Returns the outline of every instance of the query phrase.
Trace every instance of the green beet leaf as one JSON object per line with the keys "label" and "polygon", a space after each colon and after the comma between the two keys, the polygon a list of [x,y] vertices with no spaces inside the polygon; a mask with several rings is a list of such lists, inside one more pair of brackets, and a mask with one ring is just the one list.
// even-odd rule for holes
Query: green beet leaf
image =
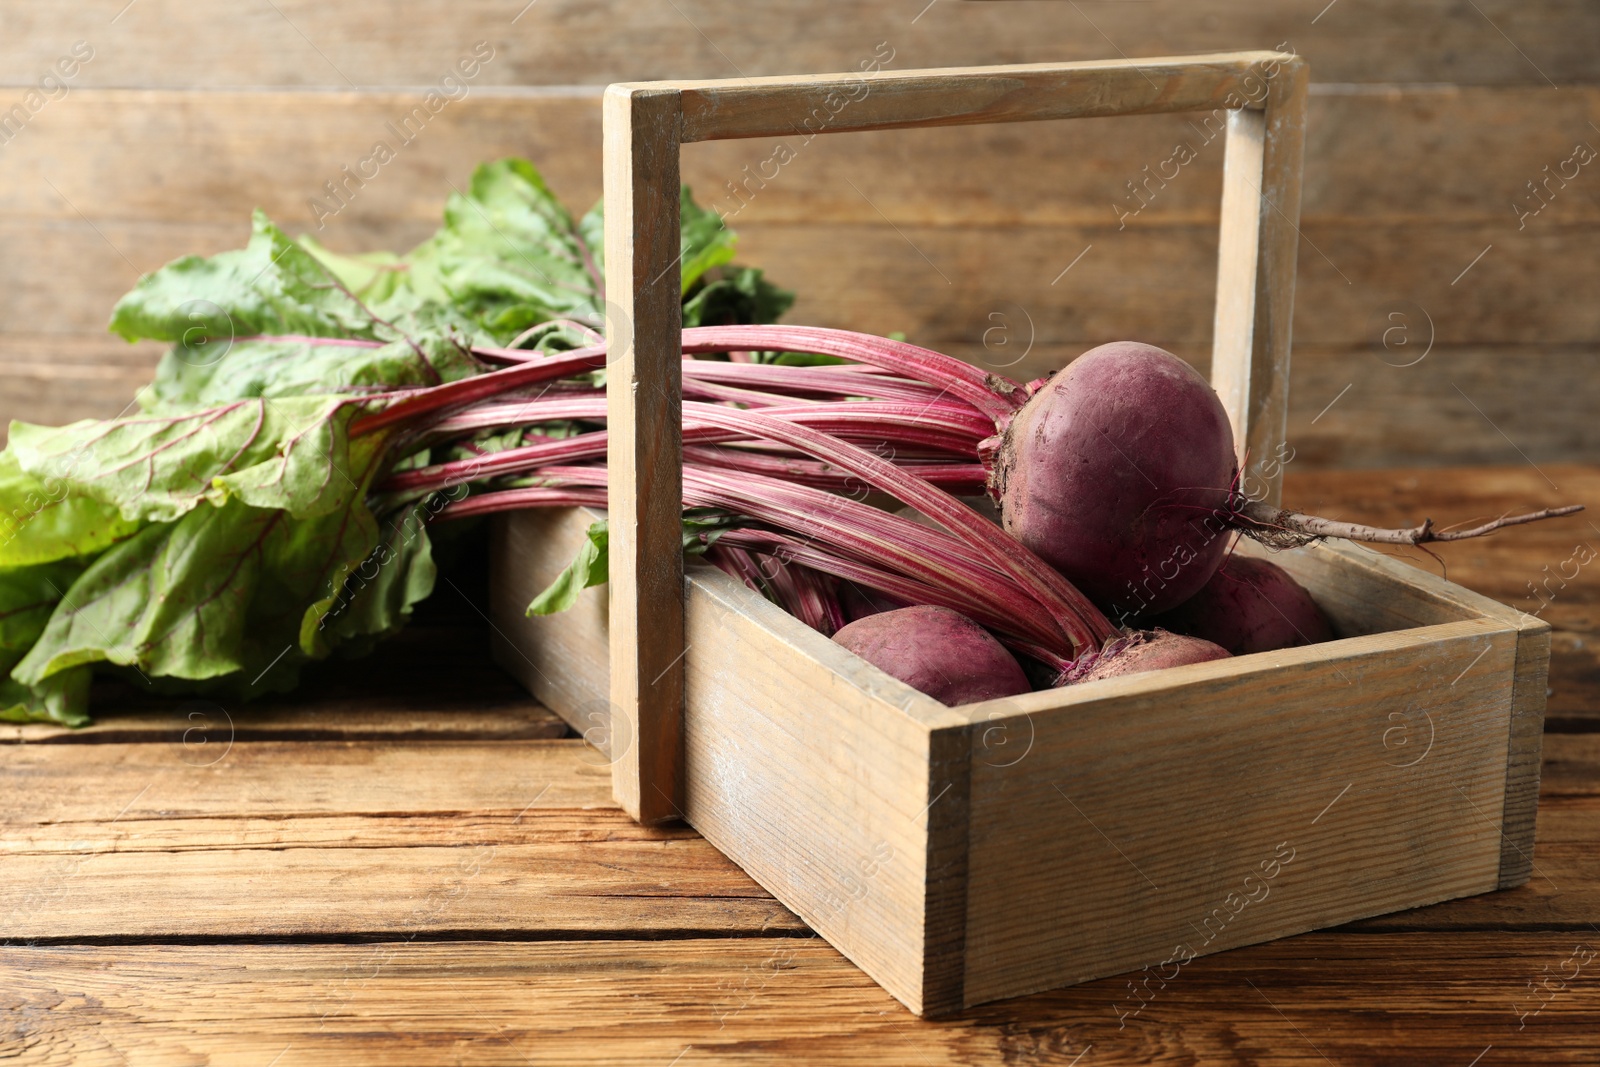
{"label": "green beet leaf", "polygon": [[[607,520],[602,519],[591,524],[572,562],[530,604],[526,612],[528,616],[557,614],[573,608],[583,590],[608,582],[609,576],[609,530]],[[682,541],[685,556],[703,555],[725,531],[741,524],[741,518],[714,508],[690,508],[682,516]]]}
{"label": "green beet leaf", "polygon": [[259,210],[254,213],[251,239],[245,248],[208,257],[186,256],[145,277],[114,308],[110,328],[128,340],[149,339],[169,341],[185,348],[197,363],[207,362],[211,346],[256,334],[283,334],[380,339],[381,325],[307,249],[292,241]]}
{"label": "green beet leaf", "polygon": [[422,335],[411,340],[396,340],[377,347],[362,347],[338,340],[235,340],[208,352],[210,363],[198,364],[184,361],[188,351],[177,345],[158,365],[155,379],[140,392],[140,405],[146,413],[162,414],[218,405],[234,400],[337,394],[357,398],[400,387],[424,386],[471,376],[483,369],[459,342],[447,336]]}
{"label": "green beet leaf", "polygon": [[377,541],[377,523],[362,505],[301,520],[282,510],[253,507],[233,499],[220,507],[204,503],[174,522],[153,524],[101,554],[66,591],[38,640],[12,671],[14,680],[34,687],[62,670],[102,662],[132,667],[145,674],[195,680],[238,674],[248,687],[259,685],[269,671],[278,673],[270,684],[287,684],[310,654],[300,647],[301,625],[307,606],[322,597],[330,584],[371,551]]}
{"label": "green beet leaf", "polygon": [[597,328],[603,323],[598,265],[583,233],[530,163],[510,158],[479,166],[465,194],[455,193],[447,200],[443,228],[407,256],[411,289],[424,300],[451,305],[504,343],[532,325],[556,318],[573,318]]}
{"label": "green beet leaf", "polygon": [[[62,478],[39,478],[23,470],[14,450],[9,447],[0,454],[0,576],[10,569],[95,554],[138,529],[140,522],[123,519],[117,508],[82,494],[72,482],[70,469]],[[12,423],[12,436],[21,424]]]}
{"label": "green beet leaf", "polygon": [[43,720],[78,726],[88,721],[86,712],[89,672],[85,669],[65,672],[38,685],[27,685],[9,677],[11,670],[38,640],[61,598],[84,568],[82,563],[74,560],[62,560],[34,566],[0,568],[0,720],[15,721]]}
{"label": "green beet leaf", "polygon": [[574,559],[530,604],[526,612],[529,616],[542,616],[555,614],[569,610],[575,605],[582,591],[607,582],[609,571],[609,531],[607,520],[599,520],[590,525]]}
{"label": "green beet leaf", "polygon": [[427,502],[401,511],[386,523],[381,539],[364,559],[329,576],[327,595],[310,606],[301,618],[299,650],[317,659],[336,648],[344,654],[363,654],[378,639],[397,631],[409,619],[416,604],[432,593],[437,575],[431,542],[425,523],[433,508]]}
{"label": "green beet leaf", "polygon": [[314,516],[344,509],[361,493],[388,435],[375,434],[350,442],[346,431],[361,409],[342,397],[309,396],[278,399],[250,399],[166,416],[146,415],[110,420],[86,420],[56,428],[13,422],[9,449],[23,473],[45,484],[68,484],[75,493],[114,508],[125,522],[174,520],[207,500],[220,504],[233,497],[257,507],[286,509],[297,516]]}
{"label": "green beet leaf", "polygon": [[60,672],[37,686],[26,686],[7,677],[0,676],[0,721],[22,722],[45,721],[71,727],[86,726],[91,720],[87,710],[92,671],[85,667]]}

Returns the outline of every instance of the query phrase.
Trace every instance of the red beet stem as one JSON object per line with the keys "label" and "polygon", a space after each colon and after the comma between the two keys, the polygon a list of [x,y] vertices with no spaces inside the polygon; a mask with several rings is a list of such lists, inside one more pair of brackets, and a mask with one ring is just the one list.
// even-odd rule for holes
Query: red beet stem
{"label": "red beet stem", "polygon": [[[916,406],[896,401],[880,402],[866,401],[799,405],[786,409],[766,409],[765,414],[839,436],[864,438],[871,443],[928,447],[958,455],[971,452],[973,435],[979,431],[981,416],[952,404]],[[454,485],[604,454],[607,438],[605,431],[592,431],[578,437],[507,449],[490,456],[454,461],[396,474],[379,487],[381,491],[410,491],[448,488]],[[519,426],[548,421],[599,421],[607,417],[604,397],[570,399],[540,399],[499,404],[505,421],[494,425]],[[684,439],[686,443],[710,443],[750,436],[731,429],[707,425],[686,412]],[[711,406],[695,404],[696,411]]]}
{"label": "red beet stem", "polygon": [[1047,605],[1076,651],[1095,648],[1118,631],[1091,602],[1042,560],[959,500],[878,456],[805,426],[791,424],[768,414],[689,402],[684,405],[686,418],[782,443],[853,473],[867,483],[913,507],[983,553],[996,568],[1014,577]]}
{"label": "red beet stem", "polygon": [[350,435],[352,439],[447,408],[458,407],[506,393],[603,367],[606,361],[605,347],[595,346],[440,385],[411,394],[381,410],[358,419],[351,426]]}
{"label": "red beet stem", "polygon": [[1027,401],[1026,391],[1020,384],[932,350],[868,334],[813,327],[764,325],[760,326],[718,326],[690,328],[683,331],[683,351],[687,354],[747,350],[785,351],[834,356],[874,366],[937,386],[1001,423]]}

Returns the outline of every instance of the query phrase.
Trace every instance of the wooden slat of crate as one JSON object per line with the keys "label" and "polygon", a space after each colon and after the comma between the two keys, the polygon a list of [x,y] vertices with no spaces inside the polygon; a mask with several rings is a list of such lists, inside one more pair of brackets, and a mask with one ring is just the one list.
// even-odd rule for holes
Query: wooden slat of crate
{"label": "wooden slat of crate", "polygon": [[944,707],[873,668],[815,631],[793,629],[793,618],[720,571],[696,566],[687,577],[684,610],[692,652],[686,659],[684,731],[685,817],[700,833],[827,935],[831,943],[920,1013],[952,1010],[964,955],[966,908],[965,732],[928,730]]}
{"label": "wooden slat of crate", "polygon": [[[966,1001],[973,1003],[1105,973],[1109,958],[1171,959],[1184,946],[1191,954],[1325,926],[1372,912],[1494,889],[1499,880],[1508,698],[1502,685],[1515,653],[1514,634],[1498,633],[1477,677],[1468,674],[1450,694],[1450,713],[1429,762],[1408,773],[1386,766],[1382,737],[1428,672],[1439,687],[1487,645],[1483,628],[1459,624],[1454,638],[1418,636],[1380,656],[1303,663],[1251,680],[1186,680],[1182,691],[1128,692],[1128,699],[1052,714],[1015,700],[1031,721],[1032,749],[1016,766],[973,767]],[[1164,737],[1186,755],[1184,772],[1170,769],[1149,742]],[[1178,845],[1161,813],[1185,812]],[[1247,900],[1265,901],[1248,922],[1231,922]],[[1099,758],[1088,763],[1072,756],[1089,745]],[[1063,974],[1058,960],[1069,956],[1081,971]],[[1019,870],[1012,858],[1023,855],[1033,862]],[[1319,693],[1314,713],[1302,701]]]}

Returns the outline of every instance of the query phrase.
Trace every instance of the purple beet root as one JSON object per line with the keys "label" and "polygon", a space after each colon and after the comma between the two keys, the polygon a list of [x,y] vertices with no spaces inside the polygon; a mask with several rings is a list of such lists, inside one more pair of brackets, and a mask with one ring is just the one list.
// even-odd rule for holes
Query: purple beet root
{"label": "purple beet root", "polygon": [[1221,516],[1237,473],[1231,426],[1217,396],[1205,379],[1179,358],[1152,345],[1116,341],[1083,354],[1041,388],[1006,428],[994,466],[994,485],[1001,492],[1004,528],[1049,562],[1115,619],[1167,611],[1196,594],[1221,563],[1228,541]]}
{"label": "purple beet root", "polygon": [[1017,660],[989,633],[973,621],[953,610],[935,606],[914,606],[873,614],[844,626],[832,639],[892,676],[947,705],[956,706],[1030,691],[1030,686]]}
{"label": "purple beet root", "polygon": [[1158,670],[1231,657],[1227,650],[1207,640],[1157,629],[1148,631],[1137,631],[1108,645],[1107,650],[1082,674],[1068,674],[1068,685]]}
{"label": "purple beet root", "polygon": [[1294,647],[1331,640],[1330,626],[1306,590],[1283,569],[1270,561],[1235,554],[1229,557],[1197,595],[1155,620],[1158,624],[1173,631],[1208,640],[1237,655]]}

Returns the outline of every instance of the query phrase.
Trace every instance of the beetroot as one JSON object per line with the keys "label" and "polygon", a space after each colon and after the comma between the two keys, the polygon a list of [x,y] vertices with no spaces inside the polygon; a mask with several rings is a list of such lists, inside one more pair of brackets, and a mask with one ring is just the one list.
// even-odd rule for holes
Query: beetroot
{"label": "beetroot", "polygon": [[1280,567],[1270,561],[1235,554],[1229,556],[1205,586],[1196,595],[1155,621],[1160,625],[1174,631],[1211,641],[1236,655],[1293,647],[1331,640],[1331,628],[1307,591]]}
{"label": "beetroot", "polygon": [[1007,425],[995,460],[993,484],[1001,495],[1004,528],[1052,565],[1116,619],[1165,611],[1188,599],[1210,579],[1226,551],[1227,504],[1237,471],[1231,425],[1219,400],[1205,379],[1179,358],[1159,348],[1135,342],[1113,342],[1086,352],[1040,389]]}
{"label": "beetroot", "polygon": [[1069,685],[1227,658],[1231,653],[1212,642],[1195,637],[1172,633],[1162,629],[1136,631],[1110,642],[1085,670],[1069,672],[1065,679]]}
{"label": "beetroot", "polygon": [[987,631],[957,611],[935,606],[914,606],[873,614],[844,626],[832,639],[885,672],[945,704],[955,706],[1026,692],[1031,688],[1017,660]]}

